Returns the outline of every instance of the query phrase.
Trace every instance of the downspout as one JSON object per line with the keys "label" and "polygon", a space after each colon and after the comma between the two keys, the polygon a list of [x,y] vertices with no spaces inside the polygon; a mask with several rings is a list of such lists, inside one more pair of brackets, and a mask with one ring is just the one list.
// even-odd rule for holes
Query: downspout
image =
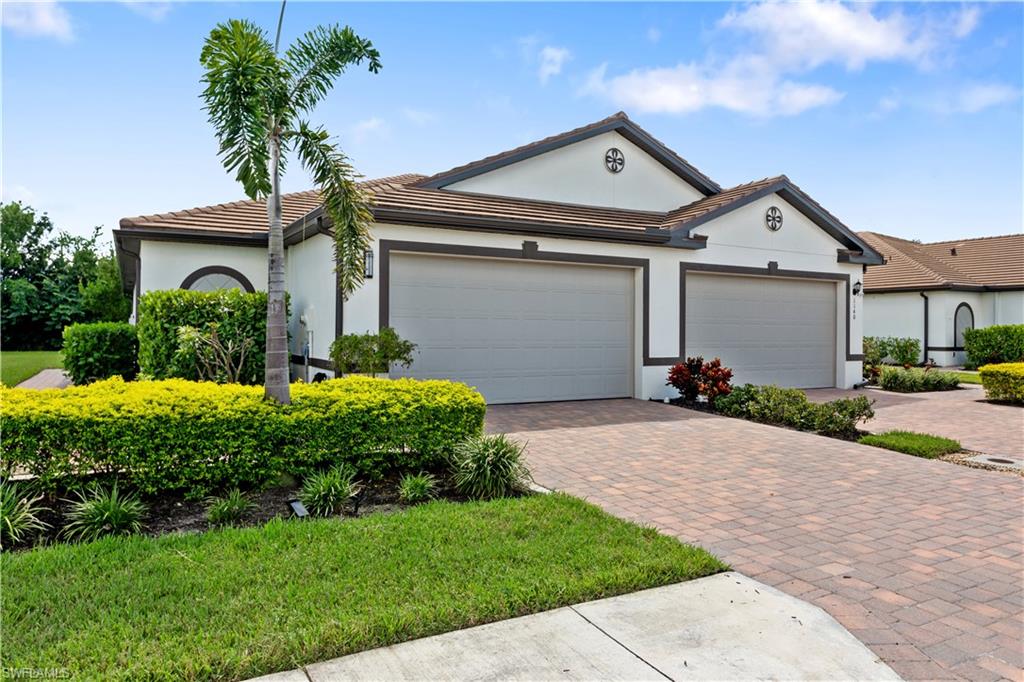
{"label": "downspout", "polygon": [[929,319],[929,297],[923,292],[919,292],[919,294],[923,300],[923,317],[924,321],[923,338],[923,364],[928,364],[928,355],[929,345],[928,341]]}

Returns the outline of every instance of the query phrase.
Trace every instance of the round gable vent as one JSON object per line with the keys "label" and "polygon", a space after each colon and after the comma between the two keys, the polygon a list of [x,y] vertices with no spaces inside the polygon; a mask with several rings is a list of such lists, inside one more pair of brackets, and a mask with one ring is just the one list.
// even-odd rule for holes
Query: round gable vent
{"label": "round gable vent", "polygon": [[618,148],[611,148],[607,150],[605,157],[605,165],[607,170],[612,173],[616,174],[622,171],[624,167],[625,161],[623,153]]}
{"label": "round gable vent", "polygon": [[771,206],[766,210],[765,219],[766,227],[771,231],[777,231],[781,229],[783,222],[783,217],[782,212],[777,206]]}

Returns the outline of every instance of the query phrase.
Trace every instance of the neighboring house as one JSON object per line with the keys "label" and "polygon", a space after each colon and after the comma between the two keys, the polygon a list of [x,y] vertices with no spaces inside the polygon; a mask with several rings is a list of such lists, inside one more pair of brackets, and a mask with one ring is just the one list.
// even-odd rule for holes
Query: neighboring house
{"label": "neighboring house", "polygon": [[[736,381],[808,387],[849,386],[861,380],[861,302],[856,300],[865,264],[881,263],[880,255],[782,175],[725,190],[621,114],[429,177],[404,175],[364,183],[374,197],[373,247],[366,255],[366,283],[345,302],[334,287],[331,227],[312,191],[284,195],[287,273],[292,312],[290,328],[295,375],[305,377],[304,348],[314,372],[330,368],[328,348],[337,335],[391,326],[419,346],[413,366],[391,374],[451,378],[477,386],[491,403],[619,397],[660,398],[675,394],[666,384],[667,367],[688,355],[718,356],[735,371]],[[185,211],[123,219],[114,235],[126,285],[137,294],[157,288],[265,288],[267,223],[263,202],[242,201]]]}
{"label": "neighboring house", "polygon": [[911,337],[921,340],[922,356],[941,366],[963,365],[963,334],[965,329],[1002,324],[1024,324],[1024,234],[924,243],[915,242],[871,232],[860,232],[862,239],[885,257],[885,265],[868,267],[864,280],[865,294],[864,335]]}

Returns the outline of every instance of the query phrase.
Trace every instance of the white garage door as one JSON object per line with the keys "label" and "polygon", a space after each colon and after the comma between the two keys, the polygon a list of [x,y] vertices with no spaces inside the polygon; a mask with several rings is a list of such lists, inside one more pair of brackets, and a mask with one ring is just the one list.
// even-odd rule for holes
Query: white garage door
{"label": "white garage door", "polygon": [[747,277],[688,273],[686,281],[686,324],[685,351],[688,356],[702,355],[707,359],[719,356],[724,364],[734,370],[734,383],[774,384],[802,388],[835,386],[836,284],[831,281]]}
{"label": "white garage door", "polygon": [[545,401],[633,396],[633,269],[392,253],[390,268],[390,323],[402,337],[419,344],[414,363],[408,370],[397,370],[393,375],[454,379],[478,388],[489,403]]}

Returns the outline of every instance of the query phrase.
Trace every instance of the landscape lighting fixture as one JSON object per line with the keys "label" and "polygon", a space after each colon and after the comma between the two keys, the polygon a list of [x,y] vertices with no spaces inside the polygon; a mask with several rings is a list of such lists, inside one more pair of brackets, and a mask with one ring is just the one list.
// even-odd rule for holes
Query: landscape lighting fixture
{"label": "landscape lighting fixture", "polygon": [[365,278],[373,278],[374,264],[374,255],[372,250],[366,250],[364,256],[364,274]]}
{"label": "landscape lighting fixture", "polygon": [[308,512],[300,500],[296,499],[292,499],[288,501],[288,503],[292,510],[294,514],[297,518],[304,518],[308,517]]}

